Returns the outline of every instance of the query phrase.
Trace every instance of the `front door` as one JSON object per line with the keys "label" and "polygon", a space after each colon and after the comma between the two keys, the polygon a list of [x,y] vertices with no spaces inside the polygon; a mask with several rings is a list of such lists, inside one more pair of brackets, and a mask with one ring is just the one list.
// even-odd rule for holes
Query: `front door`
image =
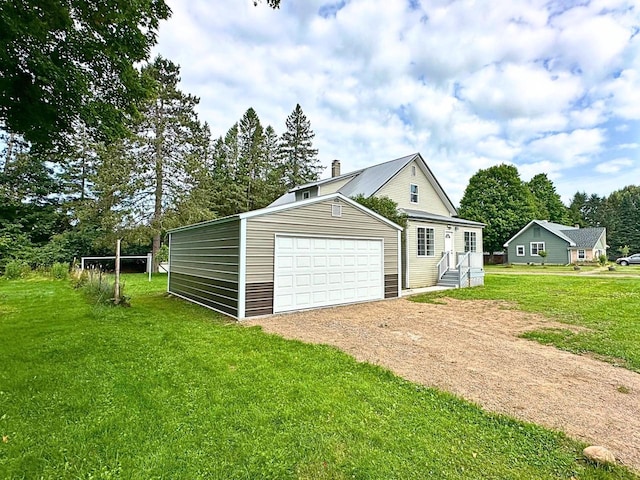
{"label": "front door", "polygon": [[448,262],[449,268],[455,268],[454,241],[454,236],[453,231],[446,230],[444,238],[444,251],[448,258]]}

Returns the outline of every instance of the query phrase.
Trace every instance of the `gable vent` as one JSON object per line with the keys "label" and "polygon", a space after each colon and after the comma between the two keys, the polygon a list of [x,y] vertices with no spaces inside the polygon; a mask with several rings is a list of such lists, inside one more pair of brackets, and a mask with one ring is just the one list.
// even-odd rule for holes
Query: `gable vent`
{"label": "gable vent", "polygon": [[331,207],[331,211],[332,217],[341,217],[342,215],[342,205],[340,204],[332,204]]}

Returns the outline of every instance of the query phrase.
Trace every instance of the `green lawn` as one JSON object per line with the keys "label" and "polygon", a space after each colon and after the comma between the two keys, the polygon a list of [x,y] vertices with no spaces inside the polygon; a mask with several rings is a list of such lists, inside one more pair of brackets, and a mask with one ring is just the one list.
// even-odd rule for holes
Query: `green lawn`
{"label": "green lawn", "polygon": [[142,275],[127,277],[126,293],[132,296],[131,308],[96,307],[66,282],[36,279],[0,282],[0,478],[100,479],[117,478],[303,479],[504,478],[622,479],[636,477],[624,469],[589,466],[579,459],[582,445],[557,433],[500,416],[484,414],[479,408],[446,394],[405,381],[380,368],[359,362],[333,348],[289,341],[232,323],[210,311],[163,294],[165,278],[158,275],[150,285]]}
{"label": "green lawn", "polygon": [[451,290],[416,296],[413,300],[429,302],[436,298],[446,296],[461,299],[479,299],[504,300],[515,303],[518,308],[547,315],[563,323],[587,327],[589,330],[579,333],[574,333],[566,329],[551,329],[527,333],[525,337],[578,353],[590,352],[603,359],[640,372],[640,278],[604,278],[591,276],[527,275],[488,274],[485,279],[485,286],[471,289]]}
{"label": "green lawn", "polygon": [[537,264],[533,265],[519,264],[509,264],[507,265],[485,265],[485,271],[489,274],[520,274],[524,273],[531,274],[546,274],[544,275],[556,274],[577,275],[616,276],[636,276],[640,278],[640,266],[636,265],[629,266],[611,265],[615,268],[611,272],[607,266],[603,267],[598,265],[581,265],[579,270],[575,270],[573,265],[544,265]]}

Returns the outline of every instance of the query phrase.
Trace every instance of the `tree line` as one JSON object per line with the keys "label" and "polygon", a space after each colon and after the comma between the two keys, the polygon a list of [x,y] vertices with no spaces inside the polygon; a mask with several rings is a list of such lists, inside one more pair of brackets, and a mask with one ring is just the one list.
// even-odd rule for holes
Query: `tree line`
{"label": "tree line", "polygon": [[314,132],[299,104],[285,120],[285,132],[279,135],[271,125],[264,127],[257,113],[252,107],[221,136],[213,139],[208,125],[200,121],[195,109],[200,99],[179,90],[179,66],[166,59],[159,57],[142,68],[141,74],[153,92],[136,105],[137,115],[126,124],[128,134],[106,141],[99,140],[79,121],[75,130],[64,134],[63,141],[47,149],[36,149],[21,136],[4,132],[1,141],[4,145],[0,158],[0,257],[4,263],[10,259],[22,260],[33,265],[65,261],[86,254],[111,254],[116,238],[124,238],[128,253],[158,252],[166,229],[264,207],[295,185],[317,180],[322,169],[313,144]]}
{"label": "tree line", "polygon": [[607,231],[607,238],[609,257],[614,258],[626,248],[633,252],[640,252],[640,187],[631,185],[623,188],[603,197],[583,192],[576,192],[568,207],[564,205],[551,180],[543,173],[536,175],[528,182],[522,181],[516,166],[503,164],[480,170],[471,177],[460,204],[459,215],[464,218],[481,222],[486,224],[483,234],[483,242],[484,250],[491,253],[503,250],[504,243],[532,220],[546,220],[564,225],[586,227],[605,227]]}

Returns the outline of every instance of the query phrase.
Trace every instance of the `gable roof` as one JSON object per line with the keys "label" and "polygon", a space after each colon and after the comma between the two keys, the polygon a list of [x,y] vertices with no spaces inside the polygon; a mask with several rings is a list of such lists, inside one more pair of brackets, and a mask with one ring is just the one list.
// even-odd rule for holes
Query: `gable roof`
{"label": "gable roof", "polygon": [[508,247],[510,243],[533,224],[537,225],[567,242],[570,247],[579,248],[593,248],[605,230],[605,227],[583,228],[569,226],[543,220],[532,220],[517,233],[506,242],[503,246]]}
{"label": "gable roof", "polygon": [[571,238],[574,243],[576,248],[593,248],[599,240],[605,231],[605,227],[590,227],[588,228],[574,228],[569,230],[565,230],[564,233],[567,237]]}
{"label": "gable roof", "polygon": [[259,216],[308,205],[329,200],[346,203],[358,209],[384,223],[400,231],[404,228],[400,226],[388,219],[340,193],[333,193],[331,194],[315,197],[283,205],[270,206],[260,209],[237,214],[216,219],[176,228],[170,230],[166,233],[172,233],[200,227],[205,225],[220,224],[239,219],[240,220]]}
{"label": "gable roof", "polygon": [[448,217],[443,215],[439,215],[417,210],[407,209],[399,209],[403,212],[411,219],[425,220],[456,225],[460,225],[472,227],[477,227],[484,228],[486,224],[479,222],[464,219],[457,217]]}
{"label": "gable roof", "polygon": [[295,192],[301,190],[350,177],[353,178],[340,188],[338,192],[348,197],[359,195],[366,197],[372,196],[391,180],[407,165],[412,161],[416,160],[421,169],[446,207],[453,215],[457,214],[457,210],[419,153],[409,155],[338,176],[309,183],[295,187],[285,194],[274,201],[270,206],[281,205],[295,201]]}

